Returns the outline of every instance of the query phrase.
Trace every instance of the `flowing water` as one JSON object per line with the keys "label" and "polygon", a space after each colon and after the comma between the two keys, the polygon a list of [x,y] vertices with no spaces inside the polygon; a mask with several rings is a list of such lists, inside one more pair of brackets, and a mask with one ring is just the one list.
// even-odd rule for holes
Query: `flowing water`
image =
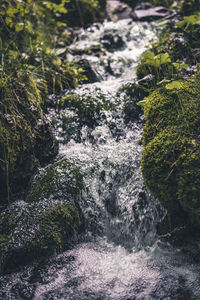
{"label": "flowing water", "polygon": [[[94,127],[84,125],[74,130],[70,138],[63,129],[63,114],[72,114],[68,108],[59,113],[52,108],[49,112],[49,117],[53,117],[58,119],[56,134],[60,142],[60,155],[69,159],[79,165],[84,173],[84,187],[79,204],[85,219],[85,233],[81,236],[80,241],[74,248],[54,257],[37,261],[19,271],[1,277],[0,299],[36,299],[96,300],[171,299],[200,299],[200,266],[194,264],[191,257],[165,243],[160,241],[156,235],[156,225],[165,216],[165,211],[146,189],[141,176],[140,167],[140,162],[142,147],[140,142],[142,127],[141,122],[124,122],[124,104],[127,99],[126,94],[117,92],[122,85],[135,80],[135,69],[141,55],[150,39],[155,39],[155,33],[151,25],[146,23],[135,23],[130,20],[122,20],[115,23],[106,22],[102,25],[95,25],[88,29],[79,32],[79,38],[72,46],[72,53],[75,48],[80,50],[98,45],[102,36],[108,33],[122,38],[123,42],[119,48],[111,51],[107,51],[100,57],[84,54],[81,58],[87,58],[95,72],[99,82],[83,85],[74,92],[80,95],[90,95],[99,102],[103,100],[110,104],[111,109],[102,111]],[[68,59],[74,59],[72,54],[68,54]]]}

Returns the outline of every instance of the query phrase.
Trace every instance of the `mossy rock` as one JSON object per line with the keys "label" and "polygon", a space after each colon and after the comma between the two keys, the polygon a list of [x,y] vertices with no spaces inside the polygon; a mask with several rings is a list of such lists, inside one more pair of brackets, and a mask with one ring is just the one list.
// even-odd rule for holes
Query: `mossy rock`
{"label": "mossy rock", "polygon": [[191,135],[195,134],[196,130],[200,128],[199,120],[200,110],[200,106],[198,98],[198,85],[191,80],[185,81],[175,81],[173,89],[173,82],[165,87],[156,89],[150,96],[145,98],[144,112],[146,121],[143,132],[143,144],[146,145],[150,141],[160,132],[169,126],[174,126],[178,127],[180,132],[182,131],[186,134]]}
{"label": "mossy rock", "polygon": [[80,195],[81,191],[83,187],[83,175],[81,172],[79,167],[65,159],[60,161],[59,161],[50,166],[46,167],[40,174],[36,176],[34,180],[31,188],[27,196],[27,201],[31,202],[34,201],[39,201],[45,199],[62,199],[66,197],[69,199],[77,200]]}
{"label": "mossy rock", "polygon": [[10,207],[1,217],[0,229],[1,233],[0,244],[0,261],[2,270],[8,272],[12,269],[17,267],[22,264],[30,263],[34,259],[46,255],[57,253],[69,246],[79,227],[80,223],[79,211],[73,202],[45,202],[43,201],[33,205],[21,201]]}
{"label": "mossy rock", "polygon": [[199,216],[200,206],[199,177],[200,156],[199,147],[200,121],[200,108],[198,82],[193,79],[189,79],[186,81],[168,83],[165,88],[160,88],[147,97],[144,109],[146,121],[143,134],[143,143],[145,147],[142,156],[142,162],[141,164],[143,176],[147,186],[152,192],[162,203],[167,209],[169,214],[169,218],[173,228],[184,225],[189,220],[191,224],[200,228],[200,220]]}
{"label": "mossy rock", "polygon": [[54,128],[62,128],[61,135],[65,142],[68,142],[72,137],[75,141],[80,142],[82,137],[82,133],[81,129],[86,127],[88,139],[90,136],[90,132],[106,118],[106,114],[111,108],[111,104],[106,99],[104,95],[95,92],[96,96],[86,95],[68,94],[64,96],[59,100],[58,104],[61,110],[60,113],[60,122],[56,123]]}
{"label": "mossy rock", "polygon": [[146,145],[142,155],[142,160],[141,164],[143,176],[145,181],[147,185],[156,197],[166,206],[171,200],[172,202],[176,199],[177,179],[177,167],[180,163],[180,156],[184,150],[187,145],[188,141],[186,138],[180,138],[180,131],[176,128],[170,127],[163,131],[158,134]]}
{"label": "mossy rock", "polygon": [[184,152],[181,157],[182,163],[179,172],[179,177],[177,189],[177,196],[180,203],[184,210],[188,212],[192,224],[200,226],[200,194],[199,190],[200,182],[200,156],[199,141],[194,139],[190,142],[192,143],[191,150],[188,152]]}
{"label": "mossy rock", "polygon": [[[170,127],[161,132],[150,142],[146,146],[143,152],[141,166],[143,175],[145,182],[155,197],[159,199],[162,204],[168,209],[170,223],[169,226],[173,228],[184,225],[189,217],[192,224],[194,216],[188,214],[190,210],[183,204],[183,199],[179,196],[180,192],[179,190],[180,182],[185,182],[187,175],[183,172],[184,156],[190,157],[195,149],[192,138],[181,136],[181,131],[175,127]],[[192,189],[198,189],[194,181],[188,188],[192,193]],[[189,192],[183,197],[186,197],[190,207],[192,206],[190,202],[190,194]],[[196,200],[198,202],[200,207],[199,194]],[[197,173],[193,174],[194,176],[198,177]]]}
{"label": "mossy rock", "polygon": [[83,176],[79,167],[65,159],[56,162],[52,165],[45,168],[34,178],[32,186],[27,196],[26,201],[16,201],[0,214],[0,262],[4,268],[14,268],[21,264],[27,263],[38,257],[58,252],[68,247],[71,242],[76,239],[76,234],[79,230],[79,226],[83,220],[79,206],[79,202],[83,185]]}
{"label": "mossy rock", "polygon": [[79,167],[65,159],[63,159],[44,169],[35,177],[29,193],[28,193],[26,201],[18,201],[12,204],[4,211],[0,214],[0,260],[3,269],[8,268],[8,270],[16,267],[22,264],[27,263],[38,257],[55,253],[61,251],[69,246],[72,240],[76,241],[76,234],[79,230],[79,226],[83,220],[79,206],[79,202],[83,185],[83,176]]}

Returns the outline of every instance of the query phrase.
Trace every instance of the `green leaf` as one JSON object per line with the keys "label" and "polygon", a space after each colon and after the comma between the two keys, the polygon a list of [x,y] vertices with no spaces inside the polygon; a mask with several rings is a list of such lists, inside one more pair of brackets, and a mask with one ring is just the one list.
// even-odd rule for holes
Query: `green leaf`
{"label": "green leaf", "polygon": [[13,57],[15,59],[19,56],[19,52],[11,50],[9,50],[9,56]]}
{"label": "green leaf", "polygon": [[13,22],[12,18],[8,17],[5,18],[6,25],[10,25],[11,28],[13,26]]}
{"label": "green leaf", "polygon": [[180,89],[184,87],[183,83],[179,81],[174,81],[166,85],[166,88],[167,90]]}
{"label": "green leaf", "polygon": [[15,13],[16,15],[18,13],[18,9],[14,8],[15,7],[11,6],[7,9],[6,13],[8,17],[15,17]]}
{"label": "green leaf", "polygon": [[154,59],[155,56],[153,52],[151,51],[146,51],[148,52],[144,52],[142,55],[142,60],[145,60],[150,59],[150,60]]}
{"label": "green leaf", "polygon": [[17,23],[15,26],[15,31],[17,32],[22,31],[24,27],[24,23]]}
{"label": "green leaf", "polygon": [[27,29],[29,33],[33,33],[32,25],[30,21],[27,21],[25,28]]}
{"label": "green leaf", "polygon": [[158,67],[163,64],[165,64],[171,62],[171,60],[168,53],[163,53],[165,54],[158,54],[155,58],[155,66]]}
{"label": "green leaf", "polygon": [[200,23],[200,13],[197,14],[189,16],[185,16],[183,20],[177,23],[176,26],[179,28],[184,28],[184,26],[186,30],[188,26],[191,25],[200,24],[199,21]]}
{"label": "green leaf", "polygon": [[144,99],[136,103],[137,105],[143,108],[144,108],[145,104],[146,104],[146,100]]}

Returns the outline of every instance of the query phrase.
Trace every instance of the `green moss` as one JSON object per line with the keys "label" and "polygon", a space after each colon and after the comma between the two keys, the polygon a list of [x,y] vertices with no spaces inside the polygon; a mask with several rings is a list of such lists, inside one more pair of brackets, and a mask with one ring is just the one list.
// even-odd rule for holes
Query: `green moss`
{"label": "green moss", "polygon": [[61,250],[67,244],[69,239],[75,232],[80,224],[80,221],[78,209],[72,204],[57,204],[46,211],[44,213],[39,220],[38,229],[33,240],[31,242],[27,242],[23,250],[28,254],[33,255],[33,251],[37,252],[36,257],[45,253],[43,252],[48,252],[52,253]]}
{"label": "green moss", "polygon": [[0,240],[0,260],[3,270],[17,267],[21,264],[27,263],[40,256],[52,254],[59,252],[69,246],[71,238],[75,235],[80,225],[80,219],[78,210],[73,203],[62,203],[57,202],[53,203],[41,203],[34,207],[26,204],[25,206],[21,207],[17,205],[10,210],[1,224],[1,230],[3,233]]}
{"label": "green moss", "polygon": [[50,198],[53,199],[61,199],[66,196],[70,199],[76,199],[80,194],[81,190],[83,186],[83,176],[81,172],[79,167],[72,163],[67,160],[62,160],[55,163],[49,167],[44,170],[43,173],[36,177],[32,187],[30,191],[27,196],[27,201],[37,201]]}
{"label": "green moss", "polygon": [[168,89],[165,87],[170,87],[170,84],[163,88],[156,89],[149,97],[145,98],[146,102],[145,101],[144,111],[146,122],[143,133],[143,144],[146,145],[150,141],[160,132],[169,126],[175,126],[179,128],[179,131],[183,130],[185,135],[193,135],[200,126],[199,122],[200,106],[198,98],[198,85],[191,80],[186,81],[180,81],[180,88],[176,88]]}
{"label": "green moss", "polygon": [[83,186],[83,176],[79,167],[65,159],[58,161],[42,170],[39,174],[35,176],[32,186],[27,196],[27,201],[17,201],[10,205],[0,216],[0,242],[0,262],[3,268],[14,268],[22,264],[28,263],[34,259],[44,255],[48,255],[62,250],[68,247],[70,243],[75,237],[81,222],[79,214],[80,209],[78,204]]}
{"label": "green moss", "polygon": [[175,226],[179,226],[180,218],[184,223],[185,211],[191,223],[200,228],[200,220],[199,216],[200,206],[199,177],[200,157],[199,144],[200,122],[200,106],[199,97],[198,80],[194,79],[186,80],[188,81],[177,82],[173,82],[157,90],[147,97],[144,109],[146,121],[143,134],[143,143],[145,147],[142,156],[142,161],[141,166],[144,179],[148,187],[152,192],[165,206],[168,210],[171,221]]}
{"label": "green moss", "polygon": [[[192,138],[185,137],[179,129],[170,127],[159,133],[152,141],[148,143],[143,152],[141,166],[144,179],[147,186],[153,194],[166,208],[168,212],[168,216],[169,228],[173,229],[180,226],[185,225],[190,221],[190,224],[195,224],[198,228],[200,224],[196,217],[198,210],[194,213],[193,206],[190,195],[193,189],[197,191],[194,195],[195,199],[200,206],[200,194],[199,196],[197,181],[199,181],[197,173],[193,172],[197,170],[190,169],[196,179],[191,182],[188,186],[181,190],[182,184],[183,182],[188,184],[190,179],[187,174],[183,168],[184,162],[183,158],[185,155],[187,163],[191,163],[190,158],[193,154],[195,147]],[[186,194],[183,193],[187,190]]]}
{"label": "green moss", "polygon": [[[41,118],[42,114],[40,106],[40,98],[37,94],[38,91],[36,87],[32,86],[24,87],[18,74],[18,78],[12,78],[2,77],[0,81],[0,92],[1,96],[0,107],[1,114],[0,115],[0,172],[1,188],[0,192],[1,202],[11,199],[12,195],[20,191],[20,187],[25,187],[34,169],[36,162],[36,160],[33,155],[36,136],[34,132],[37,126],[37,121]],[[33,78],[28,79],[33,83]],[[29,160],[29,165],[25,166]],[[21,184],[19,184],[19,179],[20,177]]]}
{"label": "green moss", "polygon": [[200,173],[200,156],[199,141],[194,139],[193,138],[192,143],[191,151],[183,153],[181,157],[182,163],[179,172],[179,179],[177,189],[177,196],[180,203],[184,210],[188,212],[191,221],[194,225],[198,224],[200,227],[200,191],[199,193],[200,179],[199,175]]}
{"label": "green moss", "polygon": [[80,141],[81,135],[81,130],[83,126],[88,126],[88,138],[89,136],[89,131],[99,124],[105,117],[106,111],[111,110],[111,104],[106,100],[104,95],[98,94],[93,97],[89,95],[68,94],[63,97],[59,100],[59,105],[61,109],[62,109],[60,113],[61,119],[61,125],[57,124],[56,126],[62,126],[63,131],[62,132],[62,137],[68,141],[72,136],[76,141]]}
{"label": "green moss", "polygon": [[172,202],[176,199],[177,179],[177,168],[180,163],[180,157],[182,153],[187,146],[189,142],[187,138],[183,138],[180,131],[175,127],[169,127],[155,136],[146,146],[143,152],[141,165],[144,179],[147,185],[156,197],[166,206]]}

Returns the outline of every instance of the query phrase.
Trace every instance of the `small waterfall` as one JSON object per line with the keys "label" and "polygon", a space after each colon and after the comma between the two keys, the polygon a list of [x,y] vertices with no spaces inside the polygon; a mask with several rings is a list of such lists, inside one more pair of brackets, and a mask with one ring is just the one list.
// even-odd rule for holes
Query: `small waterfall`
{"label": "small waterfall", "polygon": [[[122,86],[135,80],[135,70],[141,54],[144,50],[150,39],[155,39],[155,34],[151,24],[143,23],[136,23],[129,20],[122,20],[115,23],[105,21],[102,25],[96,24],[85,30],[80,30],[78,38],[70,48],[68,55],[68,60],[87,60],[95,74],[96,82],[85,84],[70,93],[76,96],[92,98],[99,107],[98,113],[88,115],[93,126],[88,125],[89,119],[82,122],[66,122],[66,120],[81,120],[76,110],[69,107],[56,108],[50,108],[47,115],[50,120],[55,119],[55,132],[60,143],[60,157],[66,157],[80,167],[84,175],[84,187],[79,201],[79,205],[85,219],[85,232],[80,243],[74,248],[54,257],[37,261],[12,274],[5,275],[0,278],[1,287],[0,292],[0,299],[23,299],[48,300],[52,299],[79,300],[106,300],[195,299],[200,298],[200,290],[199,265],[192,265],[189,258],[171,248],[168,244],[160,242],[156,235],[156,225],[165,216],[165,211],[146,189],[143,182],[140,170],[142,120],[134,122],[125,122],[124,103],[129,100],[127,95],[119,90]],[[97,51],[102,51],[101,55],[97,55]]]}

